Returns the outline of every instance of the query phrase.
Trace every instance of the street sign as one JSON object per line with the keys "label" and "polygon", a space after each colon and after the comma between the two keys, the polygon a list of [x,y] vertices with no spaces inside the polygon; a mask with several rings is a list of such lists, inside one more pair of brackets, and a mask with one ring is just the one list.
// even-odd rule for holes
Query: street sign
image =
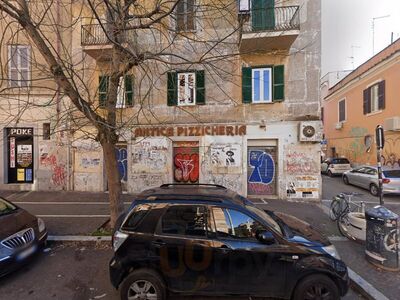
{"label": "street sign", "polygon": [[377,148],[379,149],[383,149],[384,147],[384,130],[381,124],[376,127],[376,140]]}

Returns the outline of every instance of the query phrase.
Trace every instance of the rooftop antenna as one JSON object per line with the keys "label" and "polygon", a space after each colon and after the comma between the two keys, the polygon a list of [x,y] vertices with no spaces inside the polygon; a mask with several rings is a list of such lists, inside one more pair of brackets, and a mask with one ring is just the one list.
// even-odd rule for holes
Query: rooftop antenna
{"label": "rooftop antenna", "polygon": [[374,43],[374,38],[375,32],[374,34],[375,24],[375,20],[386,18],[391,16],[389,15],[383,15],[385,16],[373,17],[372,20],[372,52],[373,56],[375,54]]}
{"label": "rooftop antenna", "polygon": [[351,56],[349,58],[351,59],[352,69],[353,71],[354,69],[354,49],[357,48],[362,48],[359,46],[355,45],[351,45]]}

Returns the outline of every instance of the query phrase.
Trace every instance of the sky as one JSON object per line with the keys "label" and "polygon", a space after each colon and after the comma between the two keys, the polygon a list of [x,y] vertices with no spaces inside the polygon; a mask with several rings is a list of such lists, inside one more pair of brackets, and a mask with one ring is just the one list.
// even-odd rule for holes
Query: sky
{"label": "sky", "polygon": [[391,33],[394,32],[394,40],[400,38],[400,0],[321,0],[322,4],[322,58],[321,75],[323,76],[329,72],[348,70],[355,68],[373,56],[373,41],[372,26],[373,18],[390,15],[387,17],[374,20],[374,44],[375,54],[390,44],[391,40]]}

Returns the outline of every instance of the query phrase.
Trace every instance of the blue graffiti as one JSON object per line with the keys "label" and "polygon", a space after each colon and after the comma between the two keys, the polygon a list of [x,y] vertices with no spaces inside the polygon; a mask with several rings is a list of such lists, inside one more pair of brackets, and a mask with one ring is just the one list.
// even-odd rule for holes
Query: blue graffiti
{"label": "blue graffiti", "polygon": [[116,148],[115,151],[118,163],[118,168],[120,176],[120,180],[123,181],[127,181],[127,149],[125,148]]}
{"label": "blue graffiti", "polygon": [[269,184],[273,181],[275,172],[275,164],[273,159],[271,155],[263,151],[255,150],[257,151],[250,151],[249,156],[249,162],[250,166],[254,167],[251,175],[247,181],[251,183],[256,183]]}

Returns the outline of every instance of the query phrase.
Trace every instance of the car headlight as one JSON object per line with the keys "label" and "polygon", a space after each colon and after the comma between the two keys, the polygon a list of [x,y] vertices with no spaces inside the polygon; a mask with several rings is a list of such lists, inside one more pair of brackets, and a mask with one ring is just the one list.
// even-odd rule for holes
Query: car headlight
{"label": "car headlight", "polygon": [[40,233],[44,231],[45,231],[46,228],[45,225],[44,221],[40,218],[37,219],[38,224],[38,228]]}
{"label": "car headlight", "polygon": [[128,237],[130,235],[121,232],[117,230],[114,234],[113,239],[113,247],[115,253],[118,249],[124,242]]}
{"label": "car headlight", "polygon": [[322,247],[322,250],[333,257],[337,259],[340,259],[340,256],[337,250],[334,245],[329,245],[331,246]]}

